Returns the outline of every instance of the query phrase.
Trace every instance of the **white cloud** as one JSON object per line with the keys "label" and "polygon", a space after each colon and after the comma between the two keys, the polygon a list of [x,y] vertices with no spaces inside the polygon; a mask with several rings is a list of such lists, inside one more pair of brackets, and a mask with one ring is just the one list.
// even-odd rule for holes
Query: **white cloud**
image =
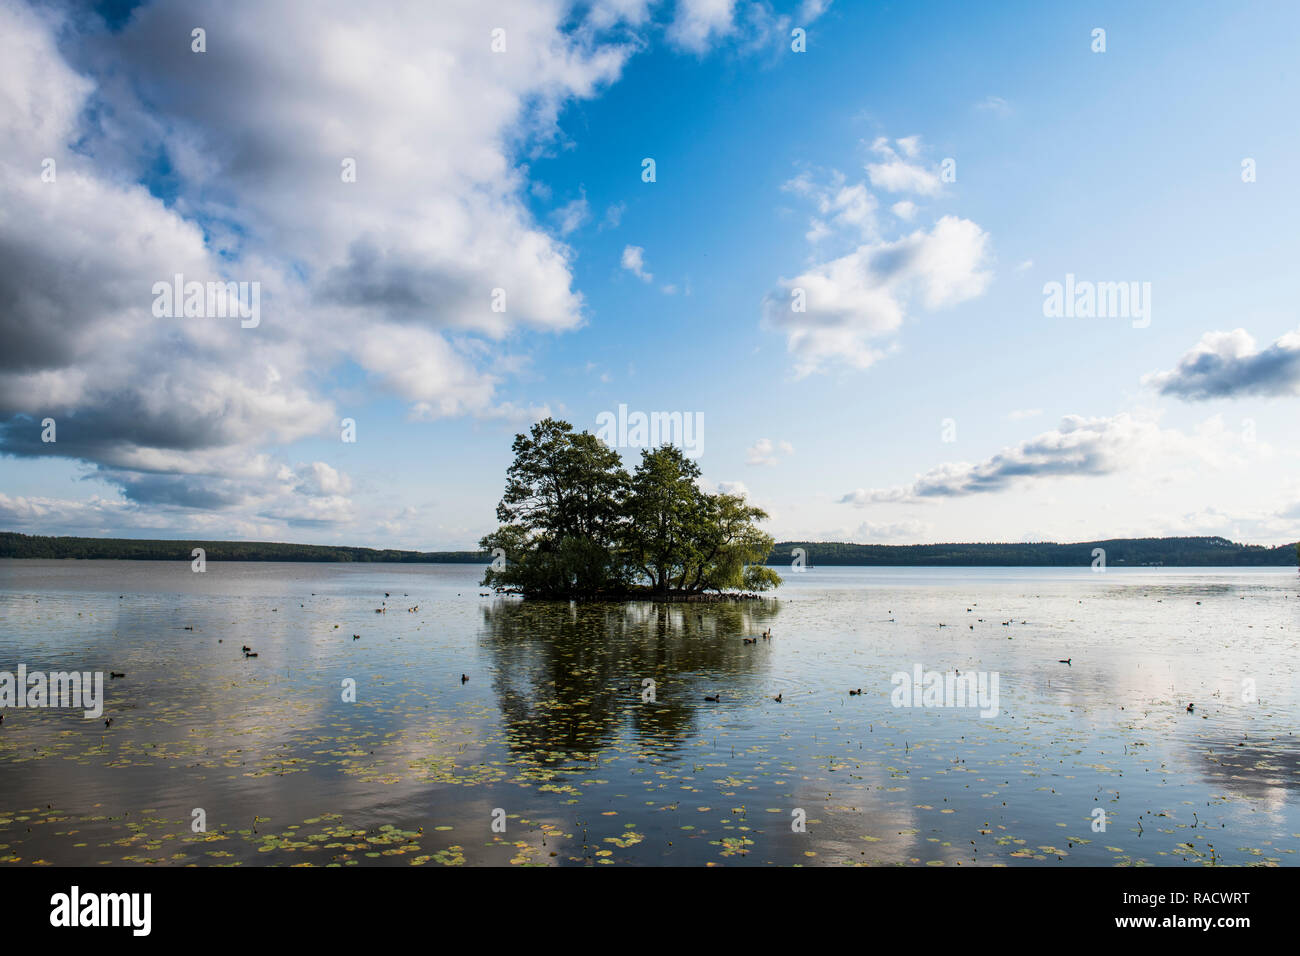
{"label": "white cloud", "polygon": [[749,498],[751,493],[743,482],[735,481],[715,481],[704,476],[702,476],[696,480],[696,485],[703,491],[710,494],[721,494],[738,495]]}
{"label": "white cloud", "polygon": [[920,153],[921,141],[919,134],[911,136],[897,139],[895,142],[898,147],[904,154],[910,158],[914,158]]}
{"label": "white cloud", "polygon": [[[951,306],[981,295],[992,277],[986,269],[989,235],[969,220],[945,215],[929,232],[918,230],[896,241],[864,244],[847,255],[813,267],[791,279],[784,279],[764,300],[763,313],[766,326],[786,332],[788,350],[796,357],[797,374],[805,375],[836,363],[864,369],[884,354],[874,342],[897,331],[913,301],[930,310]],[[806,312],[795,312],[796,289],[804,292]]]}
{"label": "white cloud", "polygon": [[587,200],[584,196],[570,201],[552,213],[552,217],[556,222],[558,230],[562,236],[566,236],[575,231],[590,218],[590,212]]}
{"label": "white cloud", "polygon": [[617,228],[621,223],[622,217],[626,209],[626,203],[622,202],[612,204],[606,208],[605,214],[600,226],[600,230]]}
{"label": "white cloud", "polygon": [[831,0],[806,0],[801,6],[797,23],[790,15],[778,13],[768,0],[676,0],[673,15],[666,34],[671,45],[681,50],[701,55],[728,42],[742,54],[751,54],[766,50],[774,54],[788,49],[791,28],[795,26],[806,28],[829,8]]}
{"label": "white cloud", "polygon": [[914,217],[918,208],[915,203],[909,200],[903,200],[893,204],[890,209],[896,217],[905,221],[911,221]]}
{"label": "white cloud", "polygon": [[789,456],[793,454],[794,448],[788,441],[782,441],[775,443],[766,438],[760,438],[748,449],[746,463],[751,466],[771,466],[778,463],[782,455]]}
{"label": "white cloud", "polygon": [[938,173],[907,160],[916,157],[920,151],[920,137],[913,136],[893,141],[902,152],[901,157],[886,137],[876,138],[871,147],[872,151],[883,157],[883,162],[869,163],[865,167],[872,185],[890,192],[910,192],[927,196],[937,195],[943,187]]}
{"label": "white cloud", "polygon": [[653,275],[644,269],[644,247],[628,245],[624,248],[621,258],[622,268],[631,272],[643,281],[648,283],[653,280]]}
{"label": "white cloud", "polygon": [[670,41],[680,48],[699,54],[706,52],[711,44],[733,33],[735,0],[677,0],[675,15],[667,34]]}
{"label": "white cloud", "polygon": [[[266,528],[268,521],[334,521],[349,512],[340,501],[265,500],[236,476],[257,461],[273,476],[278,468],[262,447],[335,431],[340,419],[328,385],[335,369],[355,364],[375,388],[409,401],[413,416],[519,414],[494,396],[509,362],[476,345],[527,330],[565,331],[583,323],[583,300],[573,288],[570,249],[539,226],[523,200],[529,184],[512,159],[517,146],[546,147],[564,102],[593,95],[616,78],[633,47],[592,32],[598,25],[644,22],[644,3],[601,3],[578,30],[556,3],[427,5],[419,0],[393,0],[382,15],[363,19],[348,0],[287,0],[281,3],[163,2],[139,6],[109,44],[96,34],[93,18],[67,30],[51,7],[37,13],[13,1],[0,3],[0,245],[8,251],[1,264],[0,449],[19,455],[59,455],[84,461],[134,499],[178,508],[201,500],[242,509],[247,527]],[[256,330],[228,320],[153,318],[151,286],[178,273],[200,281],[226,278],[260,283],[262,315]],[[144,188],[162,156],[170,168],[167,203]],[[60,422],[58,444],[41,445],[30,426],[48,414]],[[560,211],[558,229],[568,233],[588,214],[581,199]],[[500,23],[508,24],[508,54],[492,54],[487,38]],[[190,52],[190,30],[198,22],[208,30],[208,53]],[[40,181],[45,156],[58,163],[55,182]],[[505,311],[492,309],[495,289],[505,292]],[[346,160],[355,160],[356,182],[344,181]]]}
{"label": "white cloud", "polygon": [[834,0],[803,0],[800,9],[800,20],[805,23],[811,22],[821,16],[831,5]]}
{"label": "white cloud", "polygon": [[818,216],[812,218],[805,238],[814,243],[830,236],[836,231],[842,231],[861,239],[874,237],[878,233],[876,215],[878,203],[863,182],[849,184],[841,172],[831,170],[822,182],[816,181],[810,171],[805,171],[783,184],[782,189],[810,200],[815,206]]}

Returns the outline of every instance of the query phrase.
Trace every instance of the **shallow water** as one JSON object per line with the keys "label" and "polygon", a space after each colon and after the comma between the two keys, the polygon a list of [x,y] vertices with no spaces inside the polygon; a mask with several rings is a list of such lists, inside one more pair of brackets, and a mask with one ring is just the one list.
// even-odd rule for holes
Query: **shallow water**
{"label": "shallow water", "polygon": [[[0,560],[0,670],[104,670],[110,728],[71,709],[5,709],[0,731],[0,863],[667,865],[1162,865],[1295,864],[1300,840],[1298,716],[1300,712],[1300,581],[1294,569],[1026,569],[822,568],[788,575],[776,599],[726,605],[556,604],[480,595],[478,566],[212,563],[199,575],[187,563]],[[969,707],[893,707],[891,674],[922,669],[997,677],[997,716]],[[344,679],[356,681],[356,702],[342,701]],[[206,832],[191,831],[196,807],[206,814]],[[643,679],[654,680],[655,701],[642,701]],[[774,639],[743,644],[770,626]]]}

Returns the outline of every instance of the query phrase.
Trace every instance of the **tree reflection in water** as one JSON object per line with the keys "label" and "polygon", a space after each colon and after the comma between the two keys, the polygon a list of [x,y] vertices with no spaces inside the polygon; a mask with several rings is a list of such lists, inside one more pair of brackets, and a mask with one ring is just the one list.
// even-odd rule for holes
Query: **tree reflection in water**
{"label": "tree reflection in water", "polygon": [[[494,686],[506,725],[507,740],[513,753],[545,767],[575,761],[596,762],[625,727],[642,747],[670,751],[689,734],[705,693],[744,693],[766,667],[765,645],[743,646],[741,637],[757,635],[772,625],[781,605],[772,599],[728,603],[594,603],[498,600],[485,608],[480,644],[488,650],[494,663]],[[655,702],[643,702],[643,679],[654,680]]]}

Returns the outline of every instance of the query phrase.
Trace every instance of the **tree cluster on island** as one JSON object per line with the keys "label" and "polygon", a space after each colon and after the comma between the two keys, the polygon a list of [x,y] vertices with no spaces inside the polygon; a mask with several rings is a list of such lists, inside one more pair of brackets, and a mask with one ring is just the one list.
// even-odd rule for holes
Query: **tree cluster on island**
{"label": "tree cluster on island", "polygon": [[759,592],[779,585],[782,579],[764,563],[776,542],[755,524],[768,516],[739,495],[707,492],[700,487],[700,467],[673,444],[644,450],[635,471],[627,472],[617,451],[587,431],[575,432],[569,423],[547,418],[515,438],[505,492],[497,508],[498,529],[482,538],[479,546],[499,558],[486,570],[483,585],[517,591],[529,597],[576,598],[679,597],[729,591]]}

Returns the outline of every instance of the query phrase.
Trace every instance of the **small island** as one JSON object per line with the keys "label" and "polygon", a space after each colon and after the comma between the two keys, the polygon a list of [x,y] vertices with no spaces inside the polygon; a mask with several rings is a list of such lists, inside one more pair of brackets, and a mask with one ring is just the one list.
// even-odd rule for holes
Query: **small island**
{"label": "small island", "polygon": [[766,511],[748,504],[743,496],[706,492],[699,487],[700,468],[672,444],[644,450],[635,471],[628,473],[618,452],[587,431],[575,433],[571,424],[548,417],[515,438],[505,492],[497,508],[498,529],[482,538],[480,547],[494,556],[482,585],[543,599],[624,600],[628,599],[697,600],[760,592],[779,586],[781,577],[765,563],[776,542],[755,524],[767,518]]}

